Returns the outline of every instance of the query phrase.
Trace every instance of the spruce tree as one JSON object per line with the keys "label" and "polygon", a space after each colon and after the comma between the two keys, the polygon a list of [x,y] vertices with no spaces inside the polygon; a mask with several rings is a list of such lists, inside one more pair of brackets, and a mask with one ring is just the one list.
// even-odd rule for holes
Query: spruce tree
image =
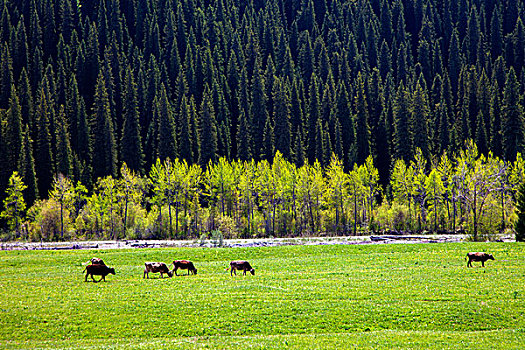
{"label": "spruce tree", "polygon": [[16,170],[21,151],[23,134],[22,136],[22,121],[21,108],[15,86],[11,85],[11,96],[9,99],[9,109],[7,113],[7,118],[5,138],[5,144],[7,151],[7,161],[5,166],[9,168],[8,172],[11,173]]}
{"label": "spruce tree", "polygon": [[394,132],[393,141],[394,151],[393,149],[394,158],[402,159],[406,162],[410,162],[412,155],[412,145],[409,131],[410,109],[410,103],[409,94],[406,90],[403,84],[401,84],[398,89],[396,98],[394,104]]}
{"label": "spruce tree", "polygon": [[365,160],[370,154],[370,143],[371,135],[368,121],[369,119],[368,106],[364,87],[364,83],[360,72],[357,76],[355,101],[356,123],[356,140],[357,162],[359,164],[364,164]]}
{"label": "spruce tree", "polygon": [[30,139],[28,126],[26,125],[24,130],[22,147],[21,148],[20,159],[18,165],[18,172],[24,184],[26,184],[27,188],[24,192],[24,197],[27,204],[31,206],[38,197],[38,191],[36,174],[35,169],[35,163],[33,155],[32,140]]}
{"label": "spruce tree", "polygon": [[102,177],[109,175],[116,177],[118,172],[117,161],[117,150],[113,122],[111,116],[110,103],[106,88],[106,83],[103,74],[99,73],[96,86],[93,109],[92,122],[93,128],[91,129],[93,142],[93,158],[92,158],[94,174],[95,178]]}
{"label": "spruce tree", "polygon": [[178,154],[180,158],[186,160],[190,164],[192,164],[198,160],[194,158],[192,147],[192,143],[196,141],[191,138],[191,120],[190,109],[187,100],[186,96],[183,96],[180,105],[179,117],[180,125],[180,131],[177,136],[175,141],[178,141],[179,150]]}
{"label": "spruce tree", "polygon": [[124,82],[123,105],[123,124],[122,137],[120,145],[121,149],[120,158],[122,162],[126,163],[128,168],[139,173],[140,174],[144,172],[144,157],[142,145],[141,130],[139,123],[139,118],[137,102],[137,88],[134,80],[133,73],[130,67],[127,68]]}
{"label": "spruce tree", "polygon": [[276,151],[280,151],[284,159],[291,161],[291,141],[290,116],[290,103],[286,83],[281,80],[277,79],[274,83],[273,97],[274,103],[274,111],[275,129],[277,132],[275,136],[275,147]]}
{"label": "spruce tree", "polygon": [[523,108],[520,102],[520,87],[514,69],[511,67],[507,75],[503,99],[502,112],[502,133],[503,137],[502,141],[504,158],[509,161],[514,161],[518,152],[523,152],[525,139],[524,126]]}
{"label": "spruce tree", "polygon": [[428,99],[425,92],[419,81],[422,79],[422,75],[416,85],[416,88],[413,94],[412,106],[412,110],[410,122],[410,127],[412,139],[412,146],[415,148],[420,148],[424,157],[428,159],[429,153],[429,147],[428,143],[429,139],[428,132],[428,126],[427,126],[429,115]]}
{"label": "spruce tree", "polygon": [[205,169],[210,161],[214,163],[217,159],[217,128],[214,109],[212,103],[211,93],[207,85],[206,85],[200,109],[200,125],[199,129],[200,153],[199,164]]}
{"label": "spruce tree", "polygon": [[252,159],[251,145],[252,143],[250,138],[251,136],[250,128],[250,124],[247,118],[245,111],[241,110],[239,118],[240,118],[239,124],[237,132],[237,143],[238,141],[237,150],[237,156],[240,160],[244,161],[248,161]]}
{"label": "spruce tree", "polygon": [[49,115],[53,113],[53,112],[48,104],[48,97],[46,96],[45,89],[41,88],[39,92],[38,101],[35,113],[36,129],[35,165],[38,181],[38,191],[42,196],[46,196],[52,184],[54,171],[53,164],[54,163],[51,145],[51,139],[49,127]]}
{"label": "spruce tree", "polygon": [[263,146],[261,155],[261,159],[271,161],[274,155],[274,128],[271,119],[267,118],[263,132]]}
{"label": "spruce tree", "polygon": [[69,134],[67,128],[67,123],[65,113],[65,109],[63,105],[61,105],[59,111],[57,119],[58,123],[57,124],[57,148],[56,159],[56,174],[61,174],[66,177],[70,177],[73,172],[73,158],[70,143],[70,139]]}

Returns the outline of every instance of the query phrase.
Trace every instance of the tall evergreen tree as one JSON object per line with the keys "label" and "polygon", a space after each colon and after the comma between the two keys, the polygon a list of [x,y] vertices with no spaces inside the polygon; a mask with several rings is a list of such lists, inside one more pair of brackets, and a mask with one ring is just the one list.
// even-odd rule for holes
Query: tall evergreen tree
{"label": "tall evergreen tree", "polygon": [[134,79],[132,70],[128,67],[124,81],[123,106],[123,124],[122,137],[120,145],[121,149],[120,153],[122,162],[126,163],[128,168],[139,173],[143,173],[144,159],[141,134],[141,128],[139,124],[139,118],[137,102],[137,88]]}
{"label": "tall evergreen tree", "polygon": [[111,117],[110,103],[106,88],[106,84],[103,73],[100,71],[97,81],[94,98],[92,121],[93,128],[91,129],[93,142],[93,155],[92,159],[93,165],[93,169],[95,178],[102,177],[109,175],[116,177],[118,172],[117,159],[117,147],[115,137],[113,121]]}
{"label": "tall evergreen tree", "polygon": [[394,105],[394,130],[393,143],[394,147],[393,152],[395,158],[402,159],[406,162],[410,161],[413,153],[411,139],[409,131],[410,109],[410,97],[403,84],[401,84],[398,89]]}
{"label": "tall evergreen tree", "polygon": [[27,125],[24,130],[23,141],[21,149],[20,158],[18,165],[18,171],[22,180],[24,184],[26,184],[27,188],[24,192],[24,198],[27,204],[31,206],[38,197],[38,191],[36,174],[35,169],[35,163],[33,155],[32,140],[30,139],[29,132]]}
{"label": "tall evergreen tree", "polygon": [[11,96],[9,99],[9,109],[7,113],[7,118],[5,138],[5,145],[7,149],[7,161],[5,165],[10,170],[7,172],[11,173],[16,170],[21,151],[23,135],[22,130],[22,121],[21,108],[15,86],[11,85]]}
{"label": "tall evergreen tree", "polygon": [[72,174],[73,168],[73,162],[72,153],[70,145],[70,139],[69,134],[67,128],[67,124],[64,105],[60,105],[58,114],[57,119],[57,140],[56,167],[56,174],[61,174],[69,178]]}
{"label": "tall evergreen tree", "polygon": [[280,151],[285,160],[291,161],[291,141],[290,116],[290,110],[289,93],[287,90],[286,82],[277,79],[274,83],[273,97],[274,103],[274,110],[275,130],[277,130],[275,137],[275,147],[276,151]]}
{"label": "tall evergreen tree", "polygon": [[212,103],[211,93],[207,85],[204,92],[202,103],[200,109],[200,119],[199,138],[201,145],[199,163],[205,169],[209,161],[214,162],[217,160],[217,128],[214,109]]}
{"label": "tall evergreen tree", "polygon": [[356,119],[356,139],[357,161],[358,164],[364,164],[365,160],[370,154],[370,138],[371,140],[370,128],[368,122],[369,118],[368,107],[364,86],[364,82],[360,73],[359,73],[357,78],[356,85],[355,105]]}
{"label": "tall evergreen tree", "polygon": [[511,67],[507,75],[503,97],[502,114],[502,133],[503,137],[502,141],[504,158],[509,161],[514,161],[518,152],[523,153],[525,144],[525,129],[523,113],[523,108],[520,102],[520,87],[514,69]]}

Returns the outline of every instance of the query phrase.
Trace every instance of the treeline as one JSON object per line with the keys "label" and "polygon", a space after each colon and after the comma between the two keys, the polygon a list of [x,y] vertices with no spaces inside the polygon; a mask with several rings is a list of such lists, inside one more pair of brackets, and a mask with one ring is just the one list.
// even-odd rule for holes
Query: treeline
{"label": "treeline", "polygon": [[136,174],[145,175],[157,161],[177,158],[205,169],[210,161],[215,164],[222,156],[230,162],[272,160],[276,151],[297,167],[317,161],[325,169],[334,153],[348,172],[371,156],[383,187],[388,183],[395,159],[412,160],[418,147],[430,166],[430,159],[447,151],[452,154],[471,137],[481,153],[513,162],[524,147],[523,112],[525,38],[523,2],[516,0],[372,0],[368,1],[314,0],[22,0],[2,2],[0,10],[0,159],[4,160],[0,173],[0,193],[4,193],[13,170],[28,187],[24,193],[27,204],[46,198],[58,173],[93,190],[108,175],[115,179],[123,163]]}
{"label": "treeline", "polygon": [[316,235],[355,235],[370,232],[468,232],[474,240],[491,238],[496,233],[512,227],[516,220],[515,207],[518,188],[525,180],[525,163],[520,154],[512,164],[495,157],[480,155],[475,144],[471,142],[454,158],[444,154],[432,162],[430,172],[421,150],[417,149],[414,159],[407,163],[403,159],[395,160],[387,194],[379,182],[379,174],[370,155],[361,166],[354,165],[351,171],[345,173],[343,164],[334,154],[325,168],[318,161],[298,167],[287,160],[278,152],[272,161],[231,161],[221,158],[215,163],[209,163],[205,171],[198,165],[190,165],[184,160],[157,160],[147,177],[140,176],[123,164],[119,178],[108,176],[99,179],[91,192],[79,182],[75,183],[61,175],[55,178],[47,200],[38,200],[28,211],[22,194],[26,187],[16,172],[11,176],[2,215],[9,222],[10,230],[3,238],[39,240],[90,239],[179,239],[198,238],[218,230],[225,238],[289,237]]}

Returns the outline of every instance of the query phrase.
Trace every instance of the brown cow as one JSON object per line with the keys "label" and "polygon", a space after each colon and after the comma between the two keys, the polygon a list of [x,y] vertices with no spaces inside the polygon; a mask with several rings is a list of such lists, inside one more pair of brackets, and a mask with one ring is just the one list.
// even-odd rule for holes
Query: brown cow
{"label": "brown cow", "polygon": [[95,257],[93,257],[88,261],[84,263],[81,264],[83,265],[96,264],[101,265],[105,265],[104,261],[102,259]]}
{"label": "brown cow", "polygon": [[155,273],[159,273],[160,271],[161,277],[162,279],[165,272],[168,276],[168,277],[172,277],[173,273],[171,272],[166,264],[162,262],[146,262],[145,264],[145,268],[143,276],[143,278],[149,278],[149,272]]}
{"label": "brown cow", "polygon": [[100,258],[94,257],[90,260],[91,264],[94,264],[105,265],[104,261]]}
{"label": "brown cow", "polygon": [[249,262],[245,261],[231,261],[230,264],[231,269],[230,273],[231,275],[235,274],[236,276],[236,270],[243,270],[243,275],[246,275],[246,270],[252,273],[250,274],[255,275],[255,271],[251,266]]}
{"label": "brown cow", "polygon": [[[83,272],[86,271],[85,282],[87,282],[88,275],[91,275],[91,277],[95,283],[104,280],[105,282],[105,278],[108,274],[112,274],[115,275],[115,271],[114,268],[110,268],[105,265],[104,265],[97,264],[87,265]],[[92,276],[97,275],[102,276],[100,280],[99,281],[95,281],[94,277]]]}
{"label": "brown cow", "polygon": [[178,268],[179,269],[183,270],[184,269],[188,270],[188,275],[189,275],[191,271],[195,276],[197,274],[197,270],[192,262],[187,260],[175,260],[177,261],[173,261],[174,270],[171,272],[174,272],[178,277],[177,272]]}
{"label": "brown cow", "polygon": [[494,260],[494,259],[493,255],[482,252],[471,252],[467,254],[467,255],[468,260],[467,267],[472,267],[472,261],[481,261],[483,268],[484,266],[484,262],[488,260]]}

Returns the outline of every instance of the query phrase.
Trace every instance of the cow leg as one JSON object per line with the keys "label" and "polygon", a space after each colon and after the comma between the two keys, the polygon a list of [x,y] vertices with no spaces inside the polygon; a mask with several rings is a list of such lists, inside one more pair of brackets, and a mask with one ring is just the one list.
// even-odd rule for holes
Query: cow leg
{"label": "cow leg", "polygon": [[484,261],[482,259],[481,263],[482,261],[482,267],[484,267]]}
{"label": "cow leg", "polygon": [[178,276],[177,272],[178,268],[177,266],[174,271],[175,271],[175,275]]}
{"label": "cow leg", "polygon": [[92,274],[91,273],[91,277],[94,283],[98,283],[97,282],[94,278],[94,275]]}
{"label": "cow leg", "polygon": [[105,276],[103,276],[99,279],[98,283],[99,282],[103,280],[105,281]]}
{"label": "cow leg", "polygon": [[246,270],[243,270],[243,275],[246,275]]}
{"label": "cow leg", "polygon": [[85,278],[85,282],[87,282],[87,280],[89,273],[86,273]]}
{"label": "cow leg", "polygon": [[471,261],[469,258],[467,265],[467,267],[471,267],[472,265],[471,266]]}

